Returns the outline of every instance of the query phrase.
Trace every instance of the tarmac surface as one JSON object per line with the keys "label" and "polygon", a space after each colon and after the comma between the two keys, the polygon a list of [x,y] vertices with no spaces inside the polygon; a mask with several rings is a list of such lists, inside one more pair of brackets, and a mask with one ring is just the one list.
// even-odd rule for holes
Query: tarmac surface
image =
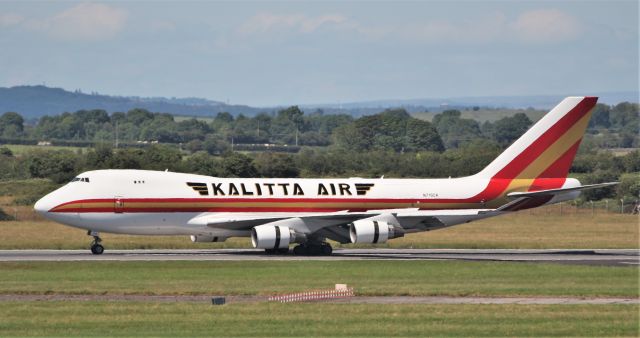
{"label": "tarmac surface", "polygon": [[107,248],[103,255],[92,255],[89,250],[0,250],[0,262],[33,261],[232,261],[255,260],[327,260],[421,260],[488,261],[525,262],[618,266],[640,266],[640,250],[633,249],[488,249],[335,249],[332,256],[296,256],[292,254],[284,255],[266,255],[263,250],[251,249],[222,249],[202,250],[198,249],[182,250],[165,249],[143,250],[111,250]]}

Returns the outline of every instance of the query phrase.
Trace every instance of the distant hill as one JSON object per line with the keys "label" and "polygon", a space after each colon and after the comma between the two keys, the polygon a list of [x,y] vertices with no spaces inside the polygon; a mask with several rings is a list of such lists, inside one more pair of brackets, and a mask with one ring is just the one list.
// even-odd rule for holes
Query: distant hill
{"label": "distant hill", "polygon": [[625,92],[578,93],[558,95],[505,96],[467,97],[437,98],[364,101],[360,102],[338,103],[310,105],[304,105],[303,108],[310,109],[316,109],[321,108],[326,111],[339,110],[353,111],[355,112],[359,111],[363,112],[372,110],[377,111],[395,107],[402,107],[411,112],[418,112],[426,110],[436,112],[448,109],[457,109],[475,106],[490,108],[523,109],[531,108],[538,109],[547,109],[552,108],[564,98],[573,95],[587,95],[599,97],[599,103],[614,105],[626,101],[634,103],[638,103],[639,99],[639,92],[627,91]]}
{"label": "distant hill", "polygon": [[47,115],[56,115],[65,112],[73,112],[84,109],[102,109],[108,112],[124,112],[136,108],[142,108],[154,112],[165,112],[174,114],[196,116],[211,116],[223,111],[236,115],[241,113],[247,115],[253,115],[266,110],[242,105],[230,105],[220,102],[196,98],[150,98],[111,96],[96,94],[87,94],[79,92],[72,92],[59,88],[52,88],[44,86],[17,86],[8,88],[0,87],[0,114],[9,111],[17,112],[28,118],[35,118]]}
{"label": "distant hill", "polygon": [[[228,112],[234,115],[243,114],[247,116],[253,116],[261,112],[272,113],[287,106],[257,108],[245,105],[229,105],[222,102],[199,98],[132,97],[103,95],[94,93],[71,92],[60,88],[53,88],[40,85],[36,86],[18,86],[7,88],[0,87],[0,114],[9,111],[17,112],[27,118],[36,118],[46,115],[56,115],[65,112],[73,112],[84,109],[102,109],[108,112],[124,112],[136,108],[142,108],[154,112],[164,112],[176,115],[195,116],[213,116],[220,112]],[[475,106],[487,108],[524,109],[531,108],[545,110],[551,108],[567,95],[550,95],[546,96],[515,96],[471,97],[395,100],[384,100],[344,103],[332,103],[309,105],[301,105],[300,108],[309,113],[320,110],[327,114],[349,114],[355,116],[370,115],[392,108],[403,108],[410,113],[431,112],[440,112],[446,109],[463,109]],[[638,92],[613,92],[609,93],[583,93],[600,97],[599,102],[612,105],[623,101],[638,102]]]}

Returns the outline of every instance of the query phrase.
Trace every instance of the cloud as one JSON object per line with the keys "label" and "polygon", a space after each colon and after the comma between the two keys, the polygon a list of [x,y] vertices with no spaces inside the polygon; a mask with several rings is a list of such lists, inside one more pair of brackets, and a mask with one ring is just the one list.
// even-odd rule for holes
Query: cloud
{"label": "cloud", "polygon": [[39,20],[35,19],[30,20],[27,24],[31,29],[43,32],[55,38],[63,40],[84,41],[91,41],[111,39],[119,33],[125,26],[128,14],[125,10],[97,3],[82,3],[65,10],[51,17]]}
{"label": "cloud", "polygon": [[512,25],[514,32],[518,38],[526,42],[557,42],[569,40],[578,36],[583,29],[577,19],[561,11],[554,9],[540,9],[526,12],[520,15]]}
{"label": "cloud", "polygon": [[524,12],[515,18],[510,19],[504,14],[499,12],[462,21],[446,20],[434,20],[393,26],[375,25],[366,25],[355,23],[351,26],[359,33],[370,39],[406,40],[421,43],[468,44],[506,42],[518,42],[542,44],[547,43],[555,43],[574,39],[582,33],[582,26],[577,19],[563,12],[553,9],[542,9]]}
{"label": "cloud", "polygon": [[275,31],[290,31],[303,34],[312,33],[316,31],[323,26],[338,25],[345,23],[348,19],[344,16],[337,14],[332,14],[310,17],[303,14],[287,14],[281,15],[270,13],[261,13],[252,17],[244,23],[237,29],[237,33],[244,35],[266,34]]}
{"label": "cloud", "polygon": [[332,32],[336,36],[348,36],[372,43],[401,41],[407,43],[443,45],[468,45],[512,43],[540,45],[557,43],[574,40],[582,34],[584,29],[578,19],[557,9],[534,9],[511,16],[499,11],[479,15],[465,19],[427,19],[419,21],[394,24],[375,22],[361,22],[341,14],[328,14],[313,16],[299,13],[289,14],[281,14],[270,12],[265,12],[254,15],[234,29],[231,34],[219,39],[219,46],[224,47],[229,45],[220,42],[231,41],[238,42],[244,39],[248,42],[263,41],[280,41],[324,30]]}
{"label": "cloud", "polygon": [[171,32],[176,31],[177,27],[176,23],[172,21],[162,20],[158,20],[151,22],[149,25],[149,29],[154,32]]}
{"label": "cloud", "polygon": [[20,15],[13,13],[6,13],[4,14],[0,14],[0,27],[5,27],[17,25],[23,22],[25,18]]}
{"label": "cloud", "polygon": [[421,23],[402,27],[398,34],[403,35],[411,39],[423,42],[483,43],[492,41],[498,39],[504,30],[506,22],[506,17],[501,12],[490,15],[460,22],[455,22],[439,20]]}

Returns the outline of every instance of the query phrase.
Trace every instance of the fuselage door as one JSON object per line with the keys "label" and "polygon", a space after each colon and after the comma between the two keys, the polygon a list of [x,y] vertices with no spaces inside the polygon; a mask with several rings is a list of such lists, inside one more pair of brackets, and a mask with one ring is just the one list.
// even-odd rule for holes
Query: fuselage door
{"label": "fuselage door", "polygon": [[114,212],[117,213],[122,213],[124,209],[124,200],[122,196],[115,196],[114,199]]}

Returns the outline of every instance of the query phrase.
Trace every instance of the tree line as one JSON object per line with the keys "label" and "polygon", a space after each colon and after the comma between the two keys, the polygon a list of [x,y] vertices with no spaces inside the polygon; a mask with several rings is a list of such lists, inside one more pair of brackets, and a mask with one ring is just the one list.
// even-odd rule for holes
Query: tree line
{"label": "tree line", "polygon": [[[354,151],[336,147],[315,148],[306,147],[296,154],[265,152],[246,153],[236,152],[227,152],[220,156],[214,156],[202,151],[187,155],[176,147],[158,144],[143,148],[114,149],[109,145],[100,145],[85,151],[53,150],[35,149],[15,157],[7,147],[0,147],[0,179],[48,178],[58,184],[66,183],[80,172],[97,169],[136,169],[165,170],[194,173],[218,177],[370,177],[410,177],[427,178],[468,176],[478,172],[494,159],[503,149],[487,141],[483,143],[470,143],[440,152],[435,151],[401,152],[386,150]],[[637,176],[640,171],[640,150],[635,150],[623,156],[615,156],[609,152],[580,151],[570,171],[585,184],[621,180],[622,184],[615,188],[595,190],[584,193],[583,200],[594,200],[615,197],[633,200],[640,192],[640,183]]]}
{"label": "tree line", "polygon": [[[441,152],[467,143],[488,140],[503,148],[524,133],[532,123],[527,115],[520,113],[491,122],[480,123],[472,119],[462,118],[460,110],[446,110],[434,116],[431,122],[414,118],[403,109],[394,109],[356,119],[349,115],[326,115],[319,109],[307,115],[295,105],[272,114],[262,113],[254,117],[236,116],[222,112],[207,121],[190,118],[177,120],[173,115],[165,113],[153,113],[143,109],[138,109],[110,114],[103,110],[85,110],[53,116],[44,116],[33,125],[28,125],[19,113],[7,112],[0,116],[0,138],[6,142],[24,140],[90,142],[80,144],[114,143],[117,138],[121,143],[150,142],[177,144],[189,152],[205,151],[211,154],[221,154],[229,150],[235,144],[278,144],[306,146],[335,146],[355,151],[386,150],[400,152],[433,151]],[[597,148],[638,147],[640,143],[638,133],[638,104],[624,102],[614,106],[597,104],[590,122],[586,143]]]}

